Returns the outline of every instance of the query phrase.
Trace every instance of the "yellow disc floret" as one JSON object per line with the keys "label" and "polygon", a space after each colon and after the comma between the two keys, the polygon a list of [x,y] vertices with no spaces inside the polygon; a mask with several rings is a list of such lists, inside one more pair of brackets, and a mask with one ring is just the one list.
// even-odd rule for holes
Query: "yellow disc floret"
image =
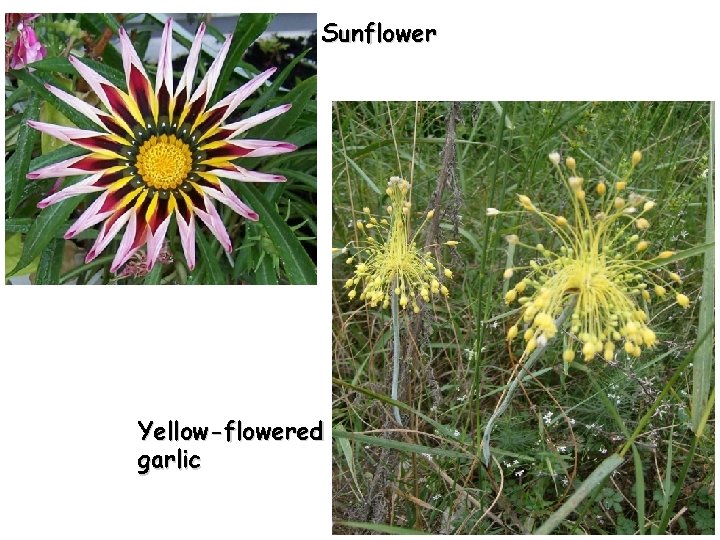
{"label": "yellow disc floret", "polygon": [[138,150],[136,165],[138,172],[146,184],[156,189],[175,189],[185,180],[192,169],[192,158],[189,146],[174,135],[163,134],[159,136],[152,135]]}

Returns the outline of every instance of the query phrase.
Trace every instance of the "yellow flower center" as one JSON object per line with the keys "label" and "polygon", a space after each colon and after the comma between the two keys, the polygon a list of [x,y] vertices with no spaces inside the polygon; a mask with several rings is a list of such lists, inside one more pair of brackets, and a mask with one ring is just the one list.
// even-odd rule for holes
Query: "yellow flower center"
{"label": "yellow flower center", "polygon": [[186,179],[188,174],[192,169],[192,158],[189,146],[174,135],[153,136],[142,145],[137,155],[136,166],[139,173],[146,184],[156,189],[175,189]]}

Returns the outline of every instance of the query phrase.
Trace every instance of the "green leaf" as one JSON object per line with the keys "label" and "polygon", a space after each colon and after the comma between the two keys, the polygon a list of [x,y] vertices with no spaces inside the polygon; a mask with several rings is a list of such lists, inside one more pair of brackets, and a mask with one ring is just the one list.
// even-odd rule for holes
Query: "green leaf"
{"label": "green leaf", "polygon": [[411,453],[422,454],[427,454],[453,458],[471,460],[475,458],[474,454],[460,452],[437,447],[433,447],[379,437],[358,433],[349,432],[342,430],[332,429],[332,436],[335,438],[346,438],[370,445],[399,450]]}
{"label": "green leaf", "polygon": [[12,217],[20,202],[23,188],[26,183],[26,174],[28,173],[31,155],[37,139],[38,131],[26,124],[28,120],[38,118],[40,101],[38,94],[32,94],[27,103],[26,108],[23,114],[18,136],[15,154],[12,165],[10,192],[10,198],[7,210],[9,217]]}
{"label": "green leaf", "polygon": [[570,513],[574,511],[577,506],[618,467],[622,464],[623,458],[617,454],[612,454],[600,464],[565,502],[562,506],[549,517],[533,534],[546,535],[551,533]]}
{"label": "green leaf", "polygon": [[[692,427],[695,433],[699,432],[702,416],[713,379],[712,374],[714,362],[713,352],[714,342],[712,332],[709,338],[705,340],[698,350],[693,366],[693,382],[690,406]],[[704,254],[703,277],[701,292],[702,297],[699,308],[698,336],[702,334],[715,325],[714,310],[714,296],[715,292],[714,281],[714,250],[709,250]],[[714,142],[710,136],[709,163],[706,181],[707,206],[705,224],[705,244],[714,244],[714,177]],[[711,103],[711,127],[710,132],[714,134],[714,103]]]}
{"label": "green leaf", "polygon": [[248,118],[260,112],[266,105],[278,92],[287,78],[291,73],[294,68],[304,57],[309,51],[304,51],[290,62],[280,73],[273,78],[271,86],[264,91],[262,93],[253,103],[246,113],[243,116],[243,118]]}
{"label": "green leaf", "polygon": [[255,186],[248,184],[240,184],[238,188],[250,206],[256,210],[260,216],[260,223],[265,227],[267,232],[278,251],[285,270],[292,284],[316,284],[316,268],[312,261],[292,230],[279,215],[273,205],[269,203]]}
{"label": "green leaf", "polygon": [[38,256],[49,243],[54,238],[58,235],[60,229],[73,211],[80,203],[84,197],[75,197],[46,208],[41,211],[29,231],[25,239],[23,252],[19,261],[14,268],[8,275],[14,274]]}
{"label": "green leaf", "polygon": [[211,103],[218,101],[222,95],[228,93],[225,88],[233,71],[250,45],[263,33],[275,16],[274,14],[252,13],[244,13],[239,16],[233,34],[231,46],[227,56],[219,74]]}
{"label": "green leaf", "polygon": [[162,264],[157,263],[153,268],[149,274],[145,277],[144,284],[147,285],[156,285],[160,284],[161,280],[162,272]]}
{"label": "green leaf", "polygon": [[61,238],[54,238],[42,252],[37,272],[35,283],[39,285],[52,284],[59,284],[60,280],[60,273],[63,261],[64,254],[65,240]]}
{"label": "green leaf", "polygon": [[423,530],[411,529],[389,525],[365,522],[343,521],[338,521],[334,524],[347,527],[363,529],[383,534],[414,535],[424,535],[431,534]]}
{"label": "green leaf", "polygon": [[[20,259],[23,248],[23,242],[21,234],[13,234],[5,238],[5,270],[16,267]],[[28,275],[36,271],[38,264],[37,258],[23,268],[16,271],[15,274],[21,276]]]}
{"label": "green leaf", "polygon": [[196,229],[196,238],[202,257],[201,261],[207,272],[207,283],[212,284],[227,284],[227,280],[223,272],[218,259],[211,245],[206,239],[203,231]]}
{"label": "green leaf", "polygon": [[278,285],[278,278],[273,263],[272,257],[269,255],[265,255],[260,261],[255,273],[256,279],[256,284],[263,285]]}
{"label": "green leaf", "polygon": [[316,94],[316,77],[314,76],[298,85],[284,97],[283,101],[292,104],[292,108],[287,112],[272,121],[263,128],[258,131],[259,138],[280,140],[288,134],[295,123],[303,112],[307,103]]}

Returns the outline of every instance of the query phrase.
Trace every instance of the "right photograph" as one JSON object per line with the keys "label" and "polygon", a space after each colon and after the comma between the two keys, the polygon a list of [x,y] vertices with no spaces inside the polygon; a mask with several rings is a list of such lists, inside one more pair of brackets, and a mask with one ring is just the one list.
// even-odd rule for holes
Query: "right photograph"
{"label": "right photograph", "polygon": [[332,491],[333,534],[715,534],[714,334],[714,102],[486,102],[337,102],[333,104]]}

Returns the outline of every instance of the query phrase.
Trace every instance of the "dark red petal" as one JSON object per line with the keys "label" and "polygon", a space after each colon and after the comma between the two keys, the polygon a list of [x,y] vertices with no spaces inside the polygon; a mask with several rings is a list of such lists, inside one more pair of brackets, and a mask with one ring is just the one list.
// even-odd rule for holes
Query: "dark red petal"
{"label": "dark red petal", "polygon": [[252,149],[248,149],[229,144],[226,143],[220,147],[206,151],[207,160],[208,159],[223,157],[231,158],[240,157],[244,156],[253,151]]}
{"label": "dark red petal", "polygon": [[102,158],[95,155],[90,155],[80,160],[71,167],[91,172],[96,172],[119,165],[124,164],[124,162],[116,158]]}
{"label": "dark red petal", "polygon": [[106,187],[127,175],[126,171],[119,171],[112,173],[103,175],[100,179],[93,184],[98,187]]}
{"label": "dark red petal", "polygon": [[129,88],[130,95],[131,95],[137,104],[143,118],[152,118],[152,112],[150,104],[150,83],[135,65],[131,65],[130,69]]}
{"label": "dark red petal", "polygon": [[103,83],[99,83],[105,93],[115,114],[121,118],[132,128],[138,122],[132,115],[130,111],[126,106],[118,90],[110,85]]}
{"label": "dark red petal", "polygon": [[198,131],[201,133],[208,131],[219,123],[228,107],[229,106],[223,106],[211,111],[210,111],[207,118],[200,123],[196,129]]}
{"label": "dark red petal", "polygon": [[203,145],[218,141],[227,139],[233,132],[230,130],[221,128],[218,132],[211,136],[207,138],[202,140],[200,144]]}
{"label": "dark red petal", "polygon": [[[98,117],[108,130],[117,135],[124,138],[127,137],[128,134],[111,116],[103,114],[99,114]],[[138,122],[134,121],[134,119],[132,124],[128,127],[131,127]]]}
{"label": "dark red petal", "polygon": [[82,145],[83,145],[98,149],[102,149],[111,151],[121,155],[123,154],[123,149],[125,146],[104,136],[92,136],[94,137],[89,137],[74,139],[74,141]]}
{"label": "dark red petal", "polygon": [[159,114],[160,117],[164,116],[169,118],[170,95],[166,84],[164,80],[157,94]]}
{"label": "dark red petal", "polygon": [[190,104],[188,112],[183,122],[193,125],[197,119],[199,115],[203,112],[205,103],[205,95],[203,95],[197,99],[197,100]]}

